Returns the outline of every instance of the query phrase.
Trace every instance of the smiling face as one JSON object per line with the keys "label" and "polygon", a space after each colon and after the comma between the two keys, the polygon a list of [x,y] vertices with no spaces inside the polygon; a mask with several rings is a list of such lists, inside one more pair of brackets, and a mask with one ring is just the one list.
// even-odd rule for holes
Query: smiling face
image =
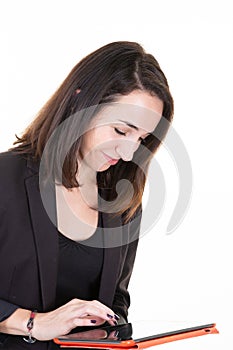
{"label": "smiling face", "polygon": [[158,97],[150,95],[147,91],[136,90],[127,95],[119,97],[116,102],[107,105],[93,120],[88,131],[83,136],[81,149],[82,159],[86,166],[95,171],[104,171],[113,166],[121,159],[124,161],[131,161],[135,152],[146,137],[154,131],[161,118],[163,109],[163,103]]}

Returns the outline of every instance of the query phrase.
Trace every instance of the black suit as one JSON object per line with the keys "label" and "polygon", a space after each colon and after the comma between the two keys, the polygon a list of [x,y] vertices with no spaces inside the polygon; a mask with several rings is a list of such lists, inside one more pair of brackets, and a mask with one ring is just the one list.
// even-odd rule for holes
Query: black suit
{"label": "black suit", "polygon": [[[53,310],[55,301],[58,261],[58,240],[57,229],[50,220],[43,206],[40,195],[38,183],[38,164],[10,152],[0,154],[0,286],[0,321],[14,308],[13,304],[26,309],[36,309],[41,312]],[[104,249],[104,260],[101,278],[98,300],[112,308],[116,312],[126,319],[130,300],[127,289],[133,266],[137,247],[140,219],[141,215],[139,214],[136,221],[119,229],[122,236],[132,240],[131,235],[135,238],[132,242],[119,247]],[[107,214],[103,214],[103,225],[121,227],[121,218],[112,218]],[[6,344],[23,337],[6,336],[2,334],[0,344]],[[45,343],[36,342],[30,348],[42,350],[48,348]],[[6,345],[2,345],[4,349],[8,349]]]}

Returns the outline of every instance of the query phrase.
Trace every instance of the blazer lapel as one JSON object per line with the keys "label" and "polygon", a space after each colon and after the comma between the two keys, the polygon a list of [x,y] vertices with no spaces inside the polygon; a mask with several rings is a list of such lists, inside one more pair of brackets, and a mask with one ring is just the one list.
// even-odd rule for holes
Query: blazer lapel
{"label": "blazer lapel", "polygon": [[[28,198],[34,237],[37,250],[40,280],[43,309],[48,310],[52,308],[54,304],[56,293],[57,267],[58,263],[58,237],[56,228],[49,218],[42,202],[39,189],[39,177],[37,173],[25,180],[25,184]],[[51,196],[51,203],[55,203],[55,193],[50,188],[48,191],[48,196]]]}
{"label": "blazer lapel", "polygon": [[120,264],[121,259],[122,241],[123,241],[122,236],[123,232],[122,227],[122,222],[121,217],[113,217],[106,213],[102,213],[103,240],[104,242],[104,259],[102,272],[100,284],[99,296],[99,300],[105,304],[111,307],[114,297],[117,280],[119,276]]}

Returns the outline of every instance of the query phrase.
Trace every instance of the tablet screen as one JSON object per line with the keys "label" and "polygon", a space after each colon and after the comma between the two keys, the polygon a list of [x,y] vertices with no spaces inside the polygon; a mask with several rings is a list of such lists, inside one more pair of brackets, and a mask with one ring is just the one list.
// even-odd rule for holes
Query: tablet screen
{"label": "tablet screen", "polygon": [[198,330],[207,329],[212,327],[216,324],[211,323],[205,324],[199,324],[194,322],[160,321],[150,321],[152,322],[144,321],[138,321],[133,323],[133,330],[132,335],[135,342],[139,342],[151,339],[154,339],[168,336],[173,335],[185,333]]}

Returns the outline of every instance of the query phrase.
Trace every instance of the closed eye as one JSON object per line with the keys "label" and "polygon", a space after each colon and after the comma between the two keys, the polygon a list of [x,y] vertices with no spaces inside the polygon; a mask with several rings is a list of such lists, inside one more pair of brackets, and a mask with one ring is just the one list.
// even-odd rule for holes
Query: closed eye
{"label": "closed eye", "polygon": [[[115,127],[114,129],[117,134],[124,136],[126,135],[126,132],[123,131]],[[144,138],[140,137],[139,140],[141,143],[145,143],[146,139],[146,137]]]}
{"label": "closed eye", "polygon": [[119,129],[115,127],[114,129],[116,133],[122,135],[126,135],[126,132],[124,132]]}

